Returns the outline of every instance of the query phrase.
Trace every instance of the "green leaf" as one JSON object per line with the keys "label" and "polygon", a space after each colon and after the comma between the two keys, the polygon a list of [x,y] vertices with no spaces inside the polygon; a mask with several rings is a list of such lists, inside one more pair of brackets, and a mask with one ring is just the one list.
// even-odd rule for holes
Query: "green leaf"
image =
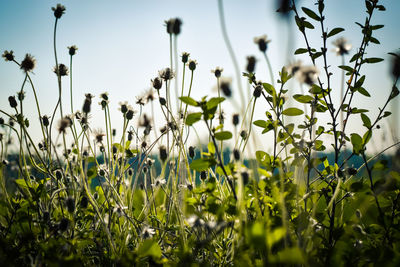
{"label": "green leaf", "polygon": [[300,264],[305,263],[305,260],[301,250],[297,247],[294,247],[290,248],[286,248],[283,250],[278,252],[277,255],[272,258],[272,260],[281,263],[279,264],[285,263],[297,265]]}
{"label": "green leaf", "polygon": [[283,227],[278,227],[273,230],[273,231],[269,233],[267,241],[267,243],[270,248],[276,243],[279,241],[285,236],[286,232],[285,228]]}
{"label": "green leaf", "polygon": [[210,110],[216,107],[217,107],[217,105],[225,100],[225,98],[223,97],[215,97],[211,98],[208,102],[207,100],[206,106],[208,110]]}
{"label": "green leaf", "polygon": [[180,99],[180,100],[186,104],[190,105],[191,106],[199,106],[199,103],[192,98],[188,96],[183,96],[178,98]]}
{"label": "green leaf", "polygon": [[304,48],[298,48],[295,52],[294,54],[296,55],[306,53],[308,52],[308,49]]}
{"label": "green leaf", "polygon": [[282,113],[283,115],[290,116],[295,116],[302,115],[304,113],[301,109],[295,108],[289,108],[285,109]]}
{"label": "green leaf", "polygon": [[310,93],[314,94],[318,94],[322,93],[322,91],[321,87],[317,86],[319,85],[313,84],[309,91]]}
{"label": "green leaf", "polygon": [[223,131],[215,133],[215,137],[216,139],[221,141],[223,140],[227,140],[232,138],[232,133],[228,131]]}
{"label": "green leaf", "polygon": [[385,59],[379,58],[367,58],[363,60],[363,62],[371,64],[376,63],[378,63],[384,60]]}
{"label": "green leaf", "polygon": [[308,95],[305,95],[297,94],[292,97],[297,101],[301,103],[311,103],[314,99],[314,98]]}
{"label": "green leaf", "polygon": [[211,142],[213,141],[209,142],[207,146],[208,150],[208,152],[212,155],[216,154],[215,153],[215,147],[213,142]]}
{"label": "green leaf", "polygon": [[369,117],[363,113],[360,114],[360,115],[363,122],[363,125],[368,128],[372,127],[371,126],[371,121]]}
{"label": "green leaf", "polygon": [[370,140],[372,136],[372,132],[373,131],[369,130],[363,135],[363,139],[362,140],[364,145],[366,145]]}
{"label": "green leaf", "polygon": [[158,244],[155,240],[149,239],[147,239],[141,244],[140,245],[137,252],[140,257],[143,257],[150,256],[157,259],[161,257],[162,253],[162,252]]}
{"label": "green leaf", "polygon": [[272,96],[276,95],[276,91],[274,87],[275,86],[270,85],[272,84],[266,83],[264,83],[262,84],[264,88],[267,92],[268,94]]}
{"label": "green leaf", "polygon": [[253,122],[253,124],[259,127],[264,128],[268,127],[268,125],[269,125],[267,121],[263,120],[257,120]]}
{"label": "green leaf", "polygon": [[370,97],[371,96],[365,88],[361,87],[357,89],[358,92],[367,97]]}
{"label": "green leaf", "polygon": [[353,152],[358,155],[361,151],[363,147],[363,141],[361,137],[361,136],[356,133],[352,133],[351,136],[351,141],[353,148]]}
{"label": "green leaf", "polygon": [[344,70],[350,73],[353,73],[354,69],[352,67],[344,65],[341,65],[337,67],[339,67],[339,68]]}
{"label": "green leaf", "polygon": [[306,15],[313,19],[317,21],[320,21],[321,19],[315,12],[310,9],[306,8],[307,7],[302,7],[302,9]]}
{"label": "green leaf", "polygon": [[190,164],[190,168],[197,171],[204,171],[206,170],[212,165],[209,159],[205,158],[194,159]]}
{"label": "green leaf", "polygon": [[198,113],[192,113],[187,116],[186,121],[185,120],[186,125],[192,126],[193,124],[201,119],[202,113],[200,112],[196,112]]}
{"label": "green leaf", "polygon": [[328,33],[327,38],[331,37],[345,30],[342,28],[335,28],[333,29]]}

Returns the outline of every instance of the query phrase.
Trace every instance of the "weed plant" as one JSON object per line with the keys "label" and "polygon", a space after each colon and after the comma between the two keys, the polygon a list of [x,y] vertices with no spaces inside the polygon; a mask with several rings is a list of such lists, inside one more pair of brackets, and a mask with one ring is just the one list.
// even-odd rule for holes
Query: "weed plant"
{"label": "weed plant", "polygon": [[[119,116],[124,117],[120,138],[115,135],[109,104],[112,99],[106,92],[97,97],[86,93],[81,110],[77,111],[72,99],[72,67],[79,48],[75,46],[68,47],[70,61],[68,66],[58,62],[57,26],[65,12],[65,7],[59,4],[54,9],[54,55],[59,97],[51,115],[43,114],[31,75],[36,60],[28,53],[22,61],[18,61],[12,51],[4,51],[3,58],[21,69],[24,74],[23,84],[17,94],[8,98],[10,107],[1,107],[1,120],[0,261],[3,266],[21,265],[48,266],[64,264],[96,266],[142,266],[157,265],[224,266],[228,265],[245,266],[289,265],[306,266],[379,265],[400,266],[400,175],[393,164],[389,169],[386,161],[377,160],[379,155],[367,155],[367,146],[385,117],[391,115],[386,106],[398,95],[399,55],[393,53],[393,86],[374,118],[368,115],[368,109],[354,106],[354,98],[370,95],[364,84],[363,66],[384,60],[376,57],[367,57],[368,44],[379,44],[374,33],[384,25],[374,25],[374,14],[386,10],[377,0],[365,0],[366,21],[360,25],[361,42],[350,55],[350,45],[343,39],[335,39],[336,52],[342,59],[341,101],[335,103],[333,95],[339,94],[332,87],[333,64],[327,61],[328,45],[344,28],[326,29],[325,0],[319,0],[310,8],[296,6],[296,1],[281,1],[280,11],[285,16],[292,11],[300,34],[304,37],[304,47],[296,49],[295,54],[309,54],[310,66],[302,66],[297,62],[274,74],[268,56],[268,40],[266,36],[255,38],[256,46],[264,57],[270,73],[271,81],[260,81],[256,78],[254,57],[249,57],[246,69],[242,75],[248,82],[247,92],[241,87],[239,78],[240,104],[231,97],[233,86],[222,78],[223,69],[218,67],[213,70],[218,89],[217,95],[195,99],[190,96],[198,63],[185,53],[178,57],[177,44],[182,22],[178,17],[164,22],[170,38],[170,63],[151,81],[152,89],[135,101],[136,109],[127,103],[120,103]],[[209,142],[191,147],[187,141],[199,125],[205,126]],[[24,111],[24,90],[32,90],[38,113],[31,118]],[[142,111],[145,105],[159,105],[165,122],[155,126],[150,116]],[[267,135],[256,135],[252,127],[262,128],[262,134],[270,132],[273,146],[270,153],[261,150],[255,145]],[[222,0],[219,9],[224,38],[234,63],[237,75],[241,75],[225,27]],[[91,129],[90,116],[94,108],[104,113],[104,130]],[[237,105],[238,113],[232,115],[232,120],[225,118],[223,107],[228,100]],[[347,123],[351,117],[361,119],[364,128],[357,132],[349,132]],[[303,93],[292,95],[287,88],[287,82],[297,77]],[[310,31],[321,31],[321,43],[314,46],[309,39]],[[264,107],[265,119],[254,120],[256,104]],[[32,139],[32,131],[39,131],[43,140],[39,144]],[[354,157],[363,161],[362,167],[355,168],[349,164]],[[40,129],[29,128],[29,119],[40,121]],[[290,97],[299,102],[303,109],[287,104]],[[329,122],[319,122],[321,113],[329,114]],[[69,89],[71,99],[61,99],[62,92]],[[333,161],[327,158],[327,147],[334,153]],[[70,88],[63,87],[63,80],[70,78]],[[298,118],[295,123],[288,122],[291,116]],[[171,90],[175,90],[176,99],[171,97]]]}

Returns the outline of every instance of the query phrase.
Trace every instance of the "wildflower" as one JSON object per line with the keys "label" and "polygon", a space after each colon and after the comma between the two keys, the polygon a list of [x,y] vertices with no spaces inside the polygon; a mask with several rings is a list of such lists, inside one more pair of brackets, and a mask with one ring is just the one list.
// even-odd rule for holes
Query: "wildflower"
{"label": "wildflower", "polygon": [[160,146],[159,148],[159,152],[160,160],[164,162],[165,162],[165,161],[168,157],[167,150],[165,146]]}
{"label": "wildflower", "polygon": [[122,207],[120,206],[117,207],[116,206],[113,210],[113,212],[117,214],[118,217],[121,217],[123,214],[123,210],[128,208],[125,206]]}
{"label": "wildflower", "polygon": [[127,120],[131,120],[136,112],[134,111],[132,105],[131,107],[129,104],[128,109],[125,115],[125,116]]}
{"label": "wildflower", "polygon": [[74,54],[75,56],[76,52],[78,49],[75,45],[71,45],[73,46],[68,47],[69,53],[69,55],[73,56]]}
{"label": "wildflower", "polygon": [[244,185],[248,184],[249,180],[249,173],[247,171],[243,171],[242,173],[241,171],[241,177]]}
{"label": "wildflower", "polygon": [[127,139],[128,137],[128,141],[132,141],[134,132],[135,131],[129,130],[127,131],[128,135]]}
{"label": "wildflower", "polygon": [[178,18],[172,18],[167,21],[165,21],[165,23],[168,35],[169,34],[173,34],[177,35],[180,34],[181,30],[182,21]]}
{"label": "wildflower", "polygon": [[187,220],[188,224],[192,227],[201,227],[205,225],[205,224],[204,220],[195,215],[190,216]]}
{"label": "wildflower", "polygon": [[12,108],[16,108],[17,106],[17,102],[15,98],[15,96],[9,96],[8,100],[11,107]]}
{"label": "wildflower", "polygon": [[258,85],[254,88],[253,95],[255,98],[261,97],[260,96],[262,92],[262,86],[260,84],[256,84]]}
{"label": "wildflower", "polygon": [[153,80],[151,80],[152,84],[154,88],[154,89],[159,90],[162,88],[162,80],[158,77],[157,77]]}
{"label": "wildflower", "polygon": [[100,96],[101,99],[107,101],[109,100],[108,93],[109,92],[103,92],[105,93],[101,93]]}
{"label": "wildflower", "polygon": [[139,126],[142,127],[146,127],[150,126],[151,122],[151,121],[150,117],[149,119],[146,113],[144,113],[142,117],[139,121]]}
{"label": "wildflower", "polygon": [[181,56],[182,60],[183,63],[187,63],[189,58],[190,54],[186,52],[183,52]]}
{"label": "wildflower", "polygon": [[120,107],[119,109],[124,115],[128,110],[128,103],[125,101],[121,102],[119,102]]}
{"label": "wildflower", "polygon": [[67,66],[63,64],[59,64],[58,67],[56,65],[53,69],[53,72],[58,75],[61,76],[67,76],[69,72],[68,68]]}
{"label": "wildflower", "polygon": [[239,123],[239,114],[233,114],[232,118],[232,122],[234,126],[237,126]]}
{"label": "wildflower", "polygon": [[194,158],[195,154],[195,147],[191,146],[189,148],[189,156],[192,160]]}
{"label": "wildflower", "polygon": [[146,104],[145,101],[145,97],[143,96],[136,96],[136,104],[142,106],[144,106]]}
{"label": "wildflower", "polygon": [[278,9],[275,11],[281,13],[282,16],[288,17],[289,12],[293,9],[292,8],[290,4],[291,0],[279,0],[278,3]]}
{"label": "wildflower", "polygon": [[24,60],[21,62],[20,67],[21,69],[27,73],[28,72],[32,71],[34,69],[36,62],[36,60],[30,54],[26,54]]}
{"label": "wildflower", "polygon": [[46,143],[43,139],[43,141],[41,141],[38,145],[39,150],[44,151],[48,150],[47,149]]}
{"label": "wildflower", "polygon": [[130,168],[127,170],[128,177],[129,175],[130,177],[133,176],[134,171],[132,170],[134,169]]}
{"label": "wildflower", "polygon": [[286,69],[289,74],[293,76],[299,73],[300,68],[301,70],[302,65],[302,61],[300,60],[297,61],[292,63],[287,66]]}
{"label": "wildflower", "polygon": [[166,99],[162,97],[161,98],[160,96],[159,101],[162,106],[166,105]]}
{"label": "wildflower", "polygon": [[59,169],[58,168],[55,172],[55,176],[57,180],[61,180],[63,178],[63,174],[61,170]]}
{"label": "wildflower", "polygon": [[211,70],[212,74],[213,72],[216,78],[220,78],[223,70],[223,68],[217,67],[213,70]]}
{"label": "wildflower", "polygon": [[9,51],[5,50],[2,55],[2,56],[5,60],[6,61],[14,61],[14,57],[13,52],[12,50]]}
{"label": "wildflower", "polygon": [[105,135],[103,131],[101,130],[103,129],[97,129],[93,131],[93,134],[95,137],[96,144],[97,143],[101,144],[103,142],[103,138]]}
{"label": "wildflower", "polygon": [[174,76],[174,72],[168,67],[164,69],[160,71],[159,70],[159,74],[160,78],[164,80],[165,81],[171,80]]}
{"label": "wildflower", "polygon": [[267,35],[263,35],[259,37],[255,37],[254,39],[254,43],[258,45],[260,51],[265,53],[268,47],[268,43],[272,40],[268,40],[267,37]]}
{"label": "wildflower", "polygon": [[98,175],[102,177],[105,177],[107,173],[106,165],[104,164],[102,164],[98,166],[97,171]]}
{"label": "wildflower", "polygon": [[240,159],[240,153],[239,149],[235,148],[233,151],[233,154],[236,161],[239,161]]}
{"label": "wildflower", "polygon": [[146,101],[149,102],[154,100],[155,98],[153,90],[151,88],[146,92],[145,97]]}
{"label": "wildflower", "polygon": [[65,201],[65,203],[67,207],[68,212],[73,213],[75,209],[75,202],[74,198],[70,197],[68,197]]}
{"label": "wildflower", "polygon": [[200,174],[200,179],[204,181],[207,177],[208,176],[206,171],[201,171]]}
{"label": "wildflower", "polygon": [[145,149],[147,146],[147,142],[146,141],[142,141],[141,145],[142,149]]}
{"label": "wildflower", "polygon": [[332,44],[336,46],[334,50],[335,51],[337,55],[344,56],[342,55],[348,54],[352,47],[352,46],[345,38],[341,37],[337,39],[332,43]]}
{"label": "wildflower", "polygon": [[249,74],[250,73],[254,72],[255,69],[256,59],[254,56],[248,56],[247,59],[247,63],[246,70]]}
{"label": "wildflower", "polygon": [[57,6],[56,7],[52,7],[53,12],[54,10],[54,15],[56,18],[57,19],[61,18],[61,17],[64,13],[66,9],[65,6],[61,5],[62,4],[57,4]]}
{"label": "wildflower", "polygon": [[70,127],[71,125],[71,120],[69,118],[65,117],[61,119],[60,118],[58,125],[58,129],[59,133],[64,133],[66,132],[66,128]]}
{"label": "wildflower", "polygon": [[21,91],[18,92],[17,95],[19,101],[23,101],[25,97],[25,92],[21,90]]}
{"label": "wildflower", "polygon": [[316,81],[318,77],[318,69],[314,66],[307,66],[300,68],[298,78],[300,83],[304,83],[309,85],[309,86],[313,85]]}
{"label": "wildflower", "polygon": [[246,139],[248,135],[246,130],[242,130],[240,133],[240,136],[244,139]]}
{"label": "wildflower", "polygon": [[189,60],[189,61],[188,65],[190,70],[193,71],[195,70],[197,65],[197,61],[195,60]]}
{"label": "wildflower", "polygon": [[154,187],[158,187],[163,185],[166,184],[166,180],[165,179],[161,177],[157,177],[154,182],[155,183],[151,185]]}
{"label": "wildflower", "polygon": [[141,235],[143,239],[152,238],[154,234],[155,236],[156,231],[154,229],[147,226],[145,226],[142,231]]}
{"label": "wildflower", "polygon": [[231,79],[222,79],[220,83],[220,88],[226,97],[230,97],[232,95],[231,84]]}

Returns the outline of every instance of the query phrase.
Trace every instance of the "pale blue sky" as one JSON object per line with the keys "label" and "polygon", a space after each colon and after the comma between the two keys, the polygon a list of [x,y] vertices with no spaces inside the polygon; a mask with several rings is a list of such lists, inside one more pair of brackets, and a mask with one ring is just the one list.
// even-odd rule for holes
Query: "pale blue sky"
{"label": "pale blue sky", "polygon": [[[155,77],[160,69],[169,66],[169,37],[165,31],[164,20],[177,16],[183,20],[182,32],[178,39],[178,53],[186,51],[199,62],[194,79],[193,96],[197,98],[209,94],[216,94],[211,89],[216,82],[210,70],[218,66],[224,67],[224,76],[235,78],[232,63],[222,38],[216,0],[188,1],[189,0],[105,1],[86,0],[54,1],[0,0],[0,51],[13,50],[17,60],[22,60],[26,52],[34,55],[37,61],[37,66],[34,71],[33,80],[38,91],[42,112],[49,115],[54,107],[58,93],[56,77],[52,70],[54,63],[52,40],[54,17],[50,8],[60,2],[66,6],[66,12],[59,22],[57,41],[59,62],[70,64],[67,46],[76,45],[79,49],[74,59],[73,73],[74,81],[74,101],[75,109],[80,109],[83,102],[84,94],[89,92],[97,96],[104,91],[109,92],[117,127],[121,120],[117,109],[119,101],[126,100],[133,104],[136,96],[149,88],[150,80]],[[269,81],[266,65],[262,56],[253,42],[253,37],[267,34],[271,42],[268,51],[276,76],[279,69],[286,64],[288,29],[274,11],[276,1],[268,0],[224,0],[226,22],[230,38],[243,72],[246,64],[246,56],[255,55],[259,61],[256,68],[257,78]],[[388,74],[390,58],[387,54],[400,48],[399,27],[400,1],[394,0],[382,1],[388,11],[378,13],[373,19],[373,24],[385,24],[385,28],[378,31],[376,37],[382,42],[381,46],[371,45],[368,49],[368,56],[388,58],[382,63],[365,67],[366,87],[372,95],[370,99],[360,96],[356,103],[358,107],[365,106],[377,111],[377,105],[381,106],[390,90],[391,78]],[[331,0],[326,3],[326,28],[343,27],[346,31],[338,35],[345,37],[356,47],[360,42],[359,28],[354,21],[364,22],[364,0]],[[13,64],[0,60],[0,107],[5,110],[9,110],[7,97],[17,92],[23,81],[23,73]],[[333,88],[339,87],[340,73],[336,66],[340,64],[340,59],[332,52],[329,57],[333,73]],[[36,114],[31,88],[27,87],[27,109],[32,116],[30,120],[35,120]],[[69,110],[69,78],[64,81],[65,110]],[[102,127],[100,107],[95,106],[94,126]],[[305,44],[299,32],[294,29],[294,46],[301,47]],[[316,34],[311,34],[311,41],[316,48],[321,47],[319,30]],[[361,126],[356,117],[350,129],[355,131]],[[315,1],[304,0],[299,3],[312,8]],[[257,118],[263,118],[265,107],[259,107]],[[307,57],[294,57],[292,59],[302,59],[305,64],[311,64]],[[292,82],[290,90],[298,92],[298,85]],[[328,48],[332,50],[333,46],[329,41]],[[234,92],[234,97],[239,98],[238,92]]]}

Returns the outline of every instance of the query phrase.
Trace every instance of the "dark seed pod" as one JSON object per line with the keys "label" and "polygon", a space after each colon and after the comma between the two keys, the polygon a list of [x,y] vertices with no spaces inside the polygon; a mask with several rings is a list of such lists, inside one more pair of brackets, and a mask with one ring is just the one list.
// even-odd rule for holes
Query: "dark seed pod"
{"label": "dark seed pod", "polygon": [[195,154],[195,148],[192,146],[190,146],[189,149],[189,156],[192,160],[194,158]]}
{"label": "dark seed pod", "polygon": [[159,153],[160,159],[162,162],[165,162],[168,157],[167,151],[165,146],[161,146],[159,149]]}
{"label": "dark seed pod", "polygon": [[8,100],[11,107],[12,108],[16,108],[17,106],[17,102],[15,98],[15,96],[9,96]]}
{"label": "dark seed pod", "polygon": [[207,180],[207,176],[208,176],[206,171],[201,171],[200,175],[200,179],[204,181],[206,178]]}
{"label": "dark seed pod", "polygon": [[238,161],[240,160],[240,151],[238,149],[234,149],[233,152],[235,160]]}
{"label": "dark seed pod", "polygon": [[254,88],[253,96],[256,98],[260,97],[262,90],[261,86],[256,86],[255,90]]}
{"label": "dark seed pod", "polygon": [[151,80],[152,84],[154,89],[159,90],[162,88],[162,79],[161,79],[158,77],[157,77],[153,80]]}
{"label": "dark seed pod", "polygon": [[56,179],[58,180],[62,179],[63,175],[61,171],[60,170],[56,170],[55,173]]}
{"label": "dark seed pod", "polygon": [[241,177],[244,185],[247,185],[249,181],[249,173],[246,171],[245,171],[241,173]]}
{"label": "dark seed pod", "polygon": [[80,204],[81,208],[86,209],[88,205],[88,198],[86,196],[82,196]]}
{"label": "dark seed pod", "polygon": [[244,139],[246,139],[248,135],[247,136],[247,131],[243,130],[240,132],[240,136]]}
{"label": "dark seed pod", "polygon": [[162,97],[161,98],[160,96],[159,101],[162,106],[165,106],[166,104],[166,99]]}
{"label": "dark seed pod", "polygon": [[256,59],[254,56],[250,56],[248,57],[247,58],[247,62],[246,71],[250,73],[254,72],[255,69]]}
{"label": "dark seed pod", "polygon": [[237,126],[239,123],[239,114],[233,114],[232,118],[232,122],[234,126]]}
{"label": "dark seed pod", "polygon": [[83,105],[82,110],[83,112],[87,114],[90,113],[91,109],[91,99],[87,98],[86,98]]}
{"label": "dark seed pod", "polygon": [[357,174],[357,169],[353,168],[348,168],[347,171],[348,174],[352,176]]}

